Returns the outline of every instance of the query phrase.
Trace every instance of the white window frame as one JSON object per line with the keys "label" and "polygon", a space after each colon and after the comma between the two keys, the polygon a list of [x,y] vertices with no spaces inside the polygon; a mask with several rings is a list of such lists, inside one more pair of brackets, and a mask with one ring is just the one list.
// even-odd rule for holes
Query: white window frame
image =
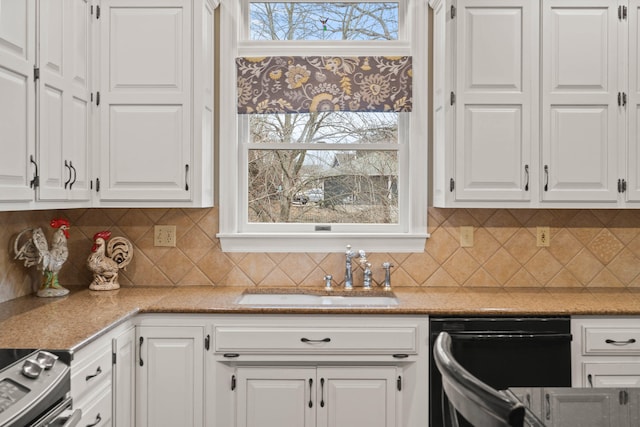
{"label": "white window frame", "polygon": [[[222,0],[220,7],[220,61],[219,190],[219,237],[222,250],[228,252],[331,252],[342,249],[348,244],[367,251],[388,252],[423,252],[427,236],[428,135],[428,0],[399,0],[399,40],[350,42],[347,48],[341,41],[248,41],[249,27],[243,16],[248,16],[249,0]],[[283,54],[283,42],[287,47],[287,54],[304,56],[317,55],[333,55],[338,56],[411,55],[413,59],[413,109],[410,120],[399,117],[399,135],[409,133],[408,143],[399,147],[398,199],[400,215],[398,224],[359,224],[353,225],[331,224],[331,231],[314,231],[315,224],[250,224],[246,223],[247,151],[243,146],[239,123],[242,119],[236,114],[236,89],[235,58],[239,56],[270,56]],[[340,0],[344,2],[363,0]],[[300,0],[306,2],[317,0]]]}

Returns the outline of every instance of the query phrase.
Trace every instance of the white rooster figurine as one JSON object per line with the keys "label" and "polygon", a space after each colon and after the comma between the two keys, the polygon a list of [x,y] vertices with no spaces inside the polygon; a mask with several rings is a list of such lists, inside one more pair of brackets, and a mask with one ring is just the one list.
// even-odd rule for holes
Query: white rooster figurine
{"label": "white rooster figurine", "polygon": [[[55,297],[67,295],[69,290],[61,286],[58,279],[58,274],[62,266],[68,257],[67,239],[69,238],[69,233],[70,223],[65,219],[56,218],[50,221],[50,225],[56,230],[53,235],[50,249],[42,228],[26,229],[20,232],[14,240],[14,247],[15,259],[24,260],[24,267],[37,266],[37,269],[42,271],[44,276],[41,286],[37,292],[37,296],[42,297]],[[26,236],[26,241],[22,241],[22,236]]]}
{"label": "white rooster figurine", "polygon": [[92,290],[114,290],[120,287],[118,280],[118,273],[120,269],[124,269],[131,261],[133,257],[133,246],[130,241],[123,237],[116,237],[110,240],[111,235],[111,231],[102,231],[95,234],[93,238],[94,242],[91,255],[87,258],[87,268],[93,272],[93,280],[89,287]]}

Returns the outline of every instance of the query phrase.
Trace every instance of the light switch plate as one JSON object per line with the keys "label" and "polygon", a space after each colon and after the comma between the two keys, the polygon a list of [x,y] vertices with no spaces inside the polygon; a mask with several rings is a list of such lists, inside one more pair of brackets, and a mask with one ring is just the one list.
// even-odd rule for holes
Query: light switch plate
{"label": "light switch plate", "polygon": [[154,228],[154,246],[176,247],[176,225],[155,225]]}
{"label": "light switch plate", "polygon": [[549,247],[550,245],[550,227],[543,226],[539,226],[538,228],[537,226],[537,246],[540,247]]}

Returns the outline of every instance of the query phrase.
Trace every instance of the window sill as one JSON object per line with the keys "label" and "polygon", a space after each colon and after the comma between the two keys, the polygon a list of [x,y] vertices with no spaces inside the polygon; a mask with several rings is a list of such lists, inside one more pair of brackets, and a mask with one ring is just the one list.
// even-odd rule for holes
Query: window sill
{"label": "window sill", "polygon": [[222,252],[278,252],[282,253],[303,252],[307,253],[318,252],[333,252],[343,249],[347,245],[370,252],[405,253],[409,252],[418,253],[424,252],[426,239],[430,236],[426,233],[416,234],[399,234],[395,233],[368,235],[341,233],[322,234],[314,233],[279,234],[263,233],[253,233],[231,234],[221,233],[216,236],[220,239]]}

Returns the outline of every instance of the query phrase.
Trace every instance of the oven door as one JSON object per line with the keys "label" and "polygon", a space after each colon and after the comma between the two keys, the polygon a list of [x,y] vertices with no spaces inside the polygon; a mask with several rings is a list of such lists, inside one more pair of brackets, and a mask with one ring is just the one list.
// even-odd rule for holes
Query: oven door
{"label": "oven door", "polygon": [[72,399],[69,397],[53,408],[32,424],[30,425],[33,427],[74,427],[78,425],[82,416],[82,412],[79,408],[69,414],[72,406]]}

